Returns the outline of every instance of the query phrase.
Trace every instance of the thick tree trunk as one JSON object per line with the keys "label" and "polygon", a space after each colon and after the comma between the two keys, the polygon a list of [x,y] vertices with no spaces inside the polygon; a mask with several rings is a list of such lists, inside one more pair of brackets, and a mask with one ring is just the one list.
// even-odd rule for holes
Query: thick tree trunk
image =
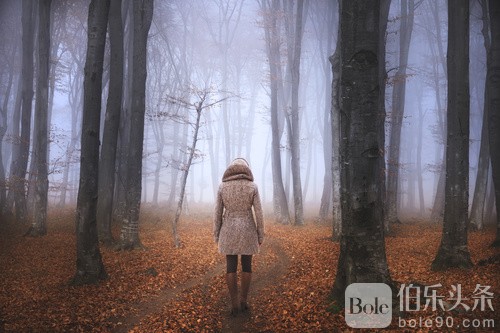
{"label": "thick tree trunk", "polygon": [[467,245],[469,158],[469,47],[469,2],[464,0],[456,1],[448,0],[448,41],[447,60],[448,82],[447,125],[446,174],[444,221],[442,238],[438,252],[432,264],[432,270],[443,270],[454,267],[470,268],[472,264]]}
{"label": "thick tree trunk", "polygon": [[48,149],[48,103],[49,93],[48,89],[49,81],[50,30],[50,16],[51,0],[43,0],[39,2],[38,27],[38,48],[38,75],[36,95],[35,116],[35,132],[34,136],[36,140],[34,143],[36,157],[36,181],[34,211],[34,220],[28,234],[32,236],[41,236],[46,234],[47,230],[46,224],[47,218],[48,190],[48,165],[47,161]]}
{"label": "thick tree trunk", "polygon": [[385,109],[384,105],[385,49],[384,37],[387,15],[380,15],[386,12],[380,1],[345,0],[341,2],[341,16],[340,20],[341,34],[341,74],[340,93],[341,119],[341,182],[342,220],[341,249],[332,296],[340,306],[344,301],[344,293],[347,286],[354,282],[388,283],[392,284],[387,264],[384,239],[384,219],[383,202],[384,180],[384,127]]}
{"label": "thick tree trunk", "polygon": [[120,238],[120,247],[123,249],[133,249],[142,247],[139,237],[139,221],[142,187],[142,162],[144,131],[145,103],[145,91],[147,71],[146,61],[147,59],[147,38],[152,19],[153,11],[153,0],[133,0],[133,7],[134,26],[133,51],[133,71],[131,115],[130,142],[128,156],[126,201],[127,206],[126,213],[123,223]]}
{"label": "thick tree trunk", "polygon": [[72,281],[75,285],[95,283],[107,277],[99,249],[98,236],[96,218],[98,187],[99,143],[102,83],[103,62],[109,7],[109,0],[92,0],[89,6],[88,23],[88,37],[84,84],[84,99],[82,129],[80,167],[80,178],[76,212],[77,262],[76,273]]}
{"label": "thick tree trunk", "polygon": [[133,17],[133,0],[122,0],[125,20],[124,25],[124,54],[124,62],[126,62],[126,70],[124,78],[123,107],[121,111],[117,152],[117,173],[116,177],[113,204],[113,219],[119,223],[127,218],[127,202],[126,195],[128,159],[128,155],[130,140],[132,86],[133,78],[133,56],[134,52],[133,47],[134,30]]}
{"label": "thick tree trunk", "polygon": [[399,183],[401,132],[404,116],[404,112],[406,89],[406,71],[408,62],[410,42],[413,29],[414,11],[414,0],[401,0],[401,11],[399,35],[399,66],[395,76],[395,81],[392,93],[392,102],[391,123],[388,164],[386,206],[387,204],[386,223],[386,230],[390,224],[399,222],[398,215],[398,203],[399,193],[398,189]]}
{"label": "thick tree trunk", "polygon": [[488,53],[489,63],[487,70],[488,110],[489,118],[488,116],[489,142],[493,182],[495,193],[495,200],[497,211],[497,234],[496,239],[492,245],[498,247],[500,246],[500,216],[499,212],[500,202],[500,2],[493,0],[489,0],[491,41],[491,47]]}
{"label": "thick tree trunk", "polygon": [[113,243],[113,238],[111,230],[113,211],[113,203],[116,173],[116,162],[118,135],[120,121],[123,91],[123,66],[124,62],[123,37],[123,33],[121,9],[122,0],[111,0],[110,4],[109,19],[110,58],[110,74],[109,89],[104,126],[99,168],[98,202],[97,205],[97,217],[99,240],[105,244],[109,244]]}

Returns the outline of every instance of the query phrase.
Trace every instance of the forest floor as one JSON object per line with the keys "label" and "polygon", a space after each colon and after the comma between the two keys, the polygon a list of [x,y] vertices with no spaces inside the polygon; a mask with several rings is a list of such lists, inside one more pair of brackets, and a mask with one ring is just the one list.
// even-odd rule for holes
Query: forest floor
{"label": "forest floor", "polygon": [[[251,311],[233,318],[229,314],[229,298],[225,283],[225,263],[212,239],[212,222],[209,214],[192,214],[181,219],[179,230],[183,247],[174,249],[169,222],[159,209],[146,208],[141,217],[140,236],[145,249],[121,252],[101,247],[104,262],[109,278],[96,285],[74,287],[68,284],[75,272],[76,257],[74,227],[74,212],[70,210],[59,210],[50,214],[47,236],[39,238],[24,237],[27,226],[0,225],[0,332],[337,332],[356,331],[345,324],[344,311],[334,313],[338,307],[329,300],[329,293],[334,281],[340,245],[331,241],[331,227],[310,221],[303,227],[283,226],[267,222],[266,227],[267,236],[259,254],[254,257],[254,273],[249,299]],[[431,272],[429,268],[437,250],[441,235],[441,226],[407,219],[402,225],[394,226],[392,235],[386,238],[387,257],[391,275],[398,290],[401,284],[442,285],[438,292],[453,303],[453,286],[461,285],[462,303],[473,307],[475,285],[489,286],[494,298],[483,299],[487,309],[465,310],[461,305],[454,310],[419,311],[393,315],[392,325],[383,331],[434,331],[493,332],[500,327],[500,250],[489,247],[495,236],[495,228],[469,233],[469,247],[474,264],[472,269]],[[463,328],[467,321],[478,328]],[[419,328],[427,319],[431,326]],[[492,301],[493,312],[488,307],[487,300]],[[495,328],[484,327],[493,324],[487,319],[493,319]],[[445,328],[451,322],[454,328]],[[406,328],[399,328],[405,322]]]}

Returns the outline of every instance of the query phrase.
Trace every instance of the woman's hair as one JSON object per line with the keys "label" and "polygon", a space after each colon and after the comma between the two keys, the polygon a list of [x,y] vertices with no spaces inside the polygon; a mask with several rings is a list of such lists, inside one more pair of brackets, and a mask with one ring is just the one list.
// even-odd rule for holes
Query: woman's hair
{"label": "woman's hair", "polygon": [[247,160],[243,158],[239,157],[235,159],[230,163],[233,164],[237,164],[244,165],[248,167],[249,167],[249,164]]}

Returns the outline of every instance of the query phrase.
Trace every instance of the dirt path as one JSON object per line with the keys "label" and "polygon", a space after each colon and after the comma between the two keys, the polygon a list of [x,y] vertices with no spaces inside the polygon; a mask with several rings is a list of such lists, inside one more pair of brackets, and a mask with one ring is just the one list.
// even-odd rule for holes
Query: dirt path
{"label": "dirt path", "polygon": [[[253,273],[253,277],[251,287],[251,291],[252,297],[258,297],[260,290],[266,287],[276,285],[280,277],[285,274],[291,260],[282,248],[277,239],[269,237],[266,241],[266,248],[262,250],[273,252],[279,260],[274,261],[272,266],[268,267],[264,270],[260,269]],[[223,333],[235,333],[242,332],[247,322],[251,319],[252,314],[251,310],[234,318],[227,316],[224,318],[222,330]]]}
{"label": "dirt path", "polygon": [[[138,310],[126,317],[120,317],[109,320],[117,324],[113,332],[120,333],[128,332],[140,323],[141,320],[149,315],[158,312],[166,304],[174,300],[179,295],[185,291],[196,286],[201,286],[206,289],[213,282],[213,278],[223,273],[225,269],[225,262],[216,265],[209,270],[204,275],[189,280],[173,289],[163,289],[160,294],[145,301],[138,303],[133,307]],[[274,260],[272,265],[266,267],[262,267],[254,272],[251,288],[251,297],[258,297],[260,290],[266,287],[276,285],[279,279],[286,271],[289,265],[290,259],[281,246],[278,240],[269,236],[262,248],[262,256],[274,254],[280,260]],[[244,328],[251,318],[252,314],[251,310],[234,318],[229,316],[227,308],[221,309],[222,323],[222,332],[241,332]],[[229,304],[225,299],[221,304]]]}

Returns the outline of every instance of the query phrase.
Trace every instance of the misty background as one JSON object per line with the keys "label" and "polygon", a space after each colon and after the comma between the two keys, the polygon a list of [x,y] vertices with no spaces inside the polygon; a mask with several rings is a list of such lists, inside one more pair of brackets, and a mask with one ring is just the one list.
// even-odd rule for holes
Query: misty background
{"label": "misty background", "polygon": [[[265,31],[270,15],[277,15],[280,36],[281,66],[285,86],[291,83],[287,67],[288,55],[286,21],[291,19],[285,9],[271,14],[265,0],[156,0],[148,39],[146,102],[142,182],[142,202],[153,205],[173,206],[178,196],[180,171],[184,168],[192,140],[195,112],[173,101],[180,99],[196,103],[196,91],[209,91],[208,99],[216,104],[203,112],[195,158],[189,171],[185,204],[187,209],[210,208],[225,168],[235,157],[244,157],[249,161],[268,215],[272,214],[273,180],[271,169],[270,77]],[[447,14],[446,1],[423,0],[415,2],[407,68],[405,77],[398,76],[399,41],[402,1],[392,1],[387,32],[386,145],[390,142],[390,134],[393,86],[400,80],[406,81],[399,167],[399,215],[428,218],[432,215],[443,163],[445,139]],[[75,205],[78,188],[84,69],[86,50],[88,1],[53,0],[51,16],[50,98],[49,203],[60,207]],[[300,168],[304,209],[308,216],[317,216],[325,187],[331,186],[324,178],[332,149],[324,149],[329,143],[332,73],[329,58],[335,52],[338,24],[338,1],[311,0],[304,2],[302,47],[300,57],[299,115],[300,129]],[[0,106],[6,115],[1,125],[6,131],[2,141],[1,161],[5,170],[7,190],[10,181],[12,153],[19,135],[14,128],[14,114],[21,71],[21,1],[1,0],[0,5]],[[470,198],[472,202],[478,168],[483,113],[486,58],[483,35],[482,1],[471,1],[470,36]],[[285,91],[282,97],[280,146],[284,187],[291,210],[293,203],[289,129],[284,119],[289,113],[290,93]],[[109,76],[109,55],[104,64],[102,114],[104,120]],[[489,180],[486,192],[486,213],[492,215],[493,195]],[[124,0],[124,30],[126,35],[130,25]],[[124,88],[130,84],[125,70]],[[125,119],[129,107],[124,101]],[[125,37],[125,49],[131,46]]]}

